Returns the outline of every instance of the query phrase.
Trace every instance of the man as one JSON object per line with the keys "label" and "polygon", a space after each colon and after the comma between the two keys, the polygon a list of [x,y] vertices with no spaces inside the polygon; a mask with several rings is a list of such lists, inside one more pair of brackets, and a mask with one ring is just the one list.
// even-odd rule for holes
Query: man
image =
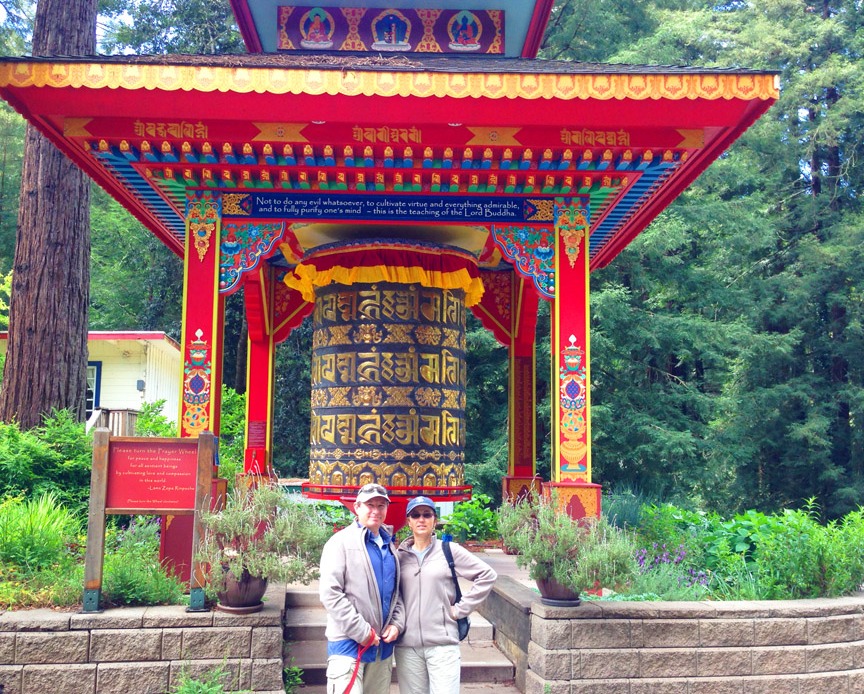
{"label": "man", "polygon": [[328,641],[327,694],[389,694],[394,643],[404,628],[404,614],[398,591],[400,568],[391,543],[392,537],[383,525],[389,505],[388,492],[381,484],[365,484],[358,492],[354,506],[356,521],[333,536],[325,545],[320,564],[320,599],[327,611],[326,637]]}

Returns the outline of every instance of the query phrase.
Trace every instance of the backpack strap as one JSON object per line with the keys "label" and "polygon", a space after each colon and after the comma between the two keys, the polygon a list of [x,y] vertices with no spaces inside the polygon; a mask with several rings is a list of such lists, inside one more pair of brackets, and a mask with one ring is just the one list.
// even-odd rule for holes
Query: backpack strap
{"label": "backpack strap", "polygon": [[455,570],[455,565],[449,541],[442,541],[442,549],[450,569],[455,588],[456,598],[457,604],[462,598],[462,594]]}

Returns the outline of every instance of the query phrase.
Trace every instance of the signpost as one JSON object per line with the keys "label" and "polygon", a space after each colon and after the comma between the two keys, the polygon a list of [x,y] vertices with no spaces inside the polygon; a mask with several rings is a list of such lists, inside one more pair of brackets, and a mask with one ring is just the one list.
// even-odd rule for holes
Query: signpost
{"label": "signpost", "polygon": [[216,437],[210,432],[202,432],[198,438],[147,438],[111,437],[108,429],[97,429],[94,436],[85,572],[83,612],[98,612],[100,608],[104,556],[106,515],[132,515],[141,514],[164,515],[193,515],[192,572],[190,587],[190,611],[204,610],[204,569],[195,559],[201,536],[200,513],[205,509],[212,485],[216,450]]}

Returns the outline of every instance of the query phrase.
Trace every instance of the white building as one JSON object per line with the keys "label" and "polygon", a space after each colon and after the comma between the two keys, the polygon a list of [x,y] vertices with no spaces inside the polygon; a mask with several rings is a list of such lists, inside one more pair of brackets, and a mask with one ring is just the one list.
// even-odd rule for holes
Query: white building
{"label": "white building", "polygon": [[[121,410],[139,410],[142,404],[165,400],[162,412],[169,420],[176,422],[178,418],[182,359],[179,344],[162,332],[150,331],[113,332],[109,331],[91,331],[88,335],[88,398],[87,407],[88,417],[94,409]],[[8,334],[0,331],[0,354],[6,354]]]}

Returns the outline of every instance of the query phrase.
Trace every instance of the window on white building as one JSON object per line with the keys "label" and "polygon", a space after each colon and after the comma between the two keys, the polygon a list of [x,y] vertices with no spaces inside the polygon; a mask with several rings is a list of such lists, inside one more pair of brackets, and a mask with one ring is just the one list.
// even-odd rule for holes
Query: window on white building
{"label": "window on white building", "polygon": [[94,410],[98,408],[100,404],[101,376],[102,363],[90,361],[87,366],[86,415],[88,419]]}

